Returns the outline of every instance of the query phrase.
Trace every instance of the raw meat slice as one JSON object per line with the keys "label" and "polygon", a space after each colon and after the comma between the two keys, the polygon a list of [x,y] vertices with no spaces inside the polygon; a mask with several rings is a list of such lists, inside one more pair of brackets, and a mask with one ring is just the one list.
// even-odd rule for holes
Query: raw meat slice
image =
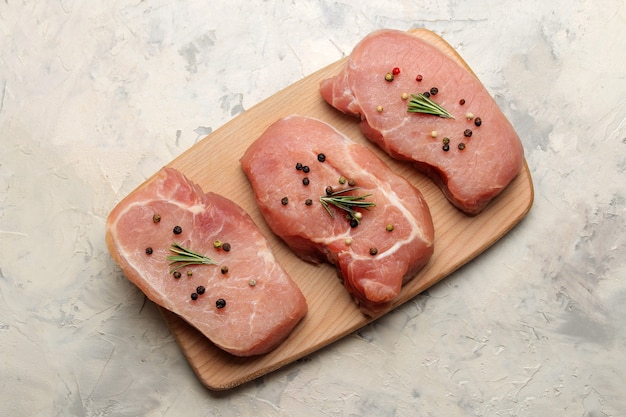
{"label": "raw meat slice", "polygon": [[[249,356],[269,352],[285,339],[307,312],[306,301],[301,291],[276,261],[265,238],[246,212],[232,201],[213,193],[204,194],[201,188],[175,169],[165,168],[118,204],[108,217],[106,241],[111,254],[129,279],[141,289],[149,299],[178,315],[195,327],[220,348],[236,356]],[[180,262],[171,265],[168,256],[175,256],[171,249],[173,243],[212,259],[216,264],[185,266],[172,273],[171,269],[180,266]]]}
{"label": "raw meat slice", "polygon": [[[455,206],[469,214],[477,214],[516,177],[523,165],[523,149],[518,135],[479,80],[448,44],[430,31],[423,30],[412,33],[394,30],[380,30],[367,36],[354,48],[343,70],[337,75],[321,82],[320,91],[326,101],[342,112],[360,117],[360,127],[365,136],[377,144],[394,158],[412,161],[441,187],[445,195]],[[407,112],[412,94],[429,93],[431,99],[453,115],[453,119],[435,115]]]}
{"label": "raw meat slice", "polygon": [[[427,263],[433,252],[434,229],[429,209],[420,192],[410,183],[395,173],[368,148],[352,141],[327,124],[312,118],[293,115],[276,121],[248,148],[241,160],[242,167],[252,185],[258,205],[270,228],[289,245],[294,252],[303,259],[316,263],[327,261],[336,266],[345,286],[365,314],[373,316],[388,310],[401,289],[402,284],[412,278]],[[347,219],[348,212],[329,204],[328,211],[320,201],[329,185],[335,193],[350,188],[359,188],[339,195],[366,196],[362,201],[376,206],[354,209],[362,214]]]}

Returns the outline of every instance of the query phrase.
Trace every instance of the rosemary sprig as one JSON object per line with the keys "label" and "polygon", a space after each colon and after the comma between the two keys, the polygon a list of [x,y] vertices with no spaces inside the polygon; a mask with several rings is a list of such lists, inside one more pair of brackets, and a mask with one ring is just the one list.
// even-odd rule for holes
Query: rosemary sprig
{"label": "rosemary sprig", "polygon": [[374,203],[369,201],[365,201],[366,198],[371,196],[373,194],[360,195],[362,196],[354,195],[344,195],[348,192],[359,190],[359,187],[353,187],[340,190],[334,191],[329,194],[320,197],[320,201],[331,217],[331,218],[335,218],[328,205],[332,205],[346,212],[350,220],[354,220],[360,225],[360,221],[361,213],[356,211],[355,208],[362,208],[367,209],[376,205]]}
{"label": "rosemary sprig", "polygon": [[441,106],[423,94],[419,93],[420,94],[411,94],[412,97],[408,104],[408,112],[417,113],[429,114],[438,116],[444,118],[454,118],[450,113]]}
{"label": "rosemary sprig", "polygon": [[179,269],[191,265],[203,265],[201,264],[211,265],[218,264],[210,258],[195,252],[177,243],[172,243],[172,244],[169,250],[177,255],[171,255],[167,257],[170,266],[177,264],[179,264],[170,269],[170,273],[173,273]]}

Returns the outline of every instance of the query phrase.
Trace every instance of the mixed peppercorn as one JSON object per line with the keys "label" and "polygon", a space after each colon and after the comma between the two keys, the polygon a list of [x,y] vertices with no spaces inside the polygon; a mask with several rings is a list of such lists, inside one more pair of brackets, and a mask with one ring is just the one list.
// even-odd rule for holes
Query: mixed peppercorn
{"label": "mixed peppercorn", "polygon": [[[188,267],[194,265],[214,265],[218,263],[206,256],[202,255],[182,246],[177,243],[173,243],[169,250],[174,254],[166,257],[170,264],[170,273],[174,279],[179,280],[182,276],[179,269]],[[214,240],[213,247],[217,250],[227,252],[231,252],[231,243],[219,240]],[[206,292],[206,287],[199,285],[195,289],[190,295],[191,300],[196,301]],[[172,229],[172,234],[177,237],[183,233],[183,228],[179,225],[175,225]],[[226,305],[226,300],[222,298],[218,298],[215,304],[217,309],[223,309]],[[153,223],[157,224],[161,222],[162,218],[160,214],[154,213],[151,219]],[[229,271],[228,266],[224,265],[220,269],[222,275],[227,275]],[[145,254],[149,256],[154,253],[154,249],[150,246],[145,249]],[[189,279],[193,276],[193,270],[187,269],[186,274]],[[252,287],[256,285],[256,280],[250,280],[248,285]]]}
{"label": "mixed peppercorn", "polygon": [[[354,178],[347,178],[343,175],[339,175],[337,179],[338,186],[328,185],[324,188],[324,195],[319,197],[319,201],[329,214],[331,218],[335,218],[333,212],[329,206],[331,205],[345,213],[345,217],[350,227],[355,228],[359,226],[363,218],[363,210],[369,210],[369,208],[375,206],[375,203],[365,200],[372,194],[362,195],[355,195],[354,192],[358,190],[357,183]],[[308,174],[314,169],[312,165],[306,165],[301,161],[295,162],[295,170]],[[327,156],[323,153],[317,153],[317,161],[323,163],[327,161]],[[283,196],[280,201],[282,206],[286,206],[290,204],[290,200],[288,196]],[[303,186],[308,186],[312,183],[310,177],[307,176],[302,179]],[[312,206],[314,201],[310,198],[306,198],[303,203],[307,206]],[[393,224],[388,224],[384,227],[387,232],[391,232],[394,228]],[[378,254],[378,248],[371,248],[369,252],[372,256]],[[353,242],[351,238],[344,238],[345,245],[350,246]],[[388,73],[392,76],[399,74],[399,67]]]}
{"label": "mixed peppercorn", "polygon": [[[429,114],[447,118],[455,118],[431,99],[439,93],[439,88],[434,86],[425,91],[417,95],[413,95],[413,99],[409,103],[409,112]],[[467,145],[466,140],[472,136],[473,132],[471,129],[466,129],[462,132],[463,138],[457,145],[458,150],[463,151]],[[390,83],[394,81],[401,72],[400,67],[394,67],[391,71],[387,72],[384,77],[385,81]],[[473,122],[476,127],[482,126],[482,118],[473,116],[469,111],[466,115],[466,119]],[[442,149],[445,153],[450,150],[450,136],[445,136],[442,145]],[[415,78],[416,82],[421,83],[424,79],[423,74],[417,74]],[[430,133],[431,138],[437,138],[440,133],[433,129]],[[401,96],[401,100],[408,100],[410,95],[404,91]],[[383,113],[383,105],[376,105],[376,112]],[[457,103],[462,106],[466,104],[466,100],[462,97]]]}

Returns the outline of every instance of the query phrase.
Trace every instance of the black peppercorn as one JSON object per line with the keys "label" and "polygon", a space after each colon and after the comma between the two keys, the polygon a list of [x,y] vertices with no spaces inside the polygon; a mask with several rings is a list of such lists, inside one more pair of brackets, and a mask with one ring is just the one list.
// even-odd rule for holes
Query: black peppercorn
{"label": "black peppercorn", "polygon": [[443,151],[447,152],[450,149],[449,144],[448,145],[447,143],[442,146]]}
{"label": "black peppercorn", "polygon": [[231,250],[231,246],[228,242],[224,242],[221,247],[223,251],[229,252]]}
{"label": "black peppercorn", "polygon": [[221,309],[225,307],[226,305],[226,301],[223,299],[221,298],[216,301],[216,308]]}
{"label": "black peppercorn", "polygon": [[310,182],[310,181],[306,176],[302,181],[303,185],[308,186]]}
{"label": "black peppercorn", "polygon": [[296,164],[296,170],[302,170],[303,168],[303,167],[302,163],[298,162]]}
{"label": "black peppercorn", "polygon": [[428,92],[424,92],[423,95],[426,97],[430,97],[430,92],[426,91]]}
{"label": "black peppercorn", "polygon": [[370,255],[374,256],[375,255],[378,253],[378,249],[374,247],[371,247],[369,251]]}
{"label": "black peppercorn", "polygon": [[205,293],[205,287],[203,286],[198,286],[196,289],[197,294],[201,294],[200,295]]}
{"label": "black peppercorn", "polygon": [[324,162],[326,158],[325,154],[321,153],[317,155],[317,158],[319,162]]}
{"label": "black peppercorn", "polygon": [[470,129],[466,129],[464,132],[464,136],[467,137],[471,137],[472,135],[472,131]]}
{"label": "black peppercorn", "polygon": [[173,271],[173,276],[175,279],[179,279],[181,277],[181,273],[179,271],[175,271],[174,273]]}
{"label": "black peppercorn", "polygon": [[223,274],[227,274],[229,270],[228,266],[222,266],[221,269],[221,273]]}
{"label": "black peppercorn", "polygon": [[305,203],[307,206],[311,206],[312,205],[312,201],[311,199],[307,199],[306,198]]}
{"label": "black peppercorn", "polygon": [[288,197],[283,197],[281,200],[281,204],[283,205],[287,205],[288,203]]}
{"label": "black peppercorn", "polygon": [[429,92],[430,92],[430,95],[434,95],[433,96],[437,94],[438,92],[438,88],[436,87],[432,87]]}
{"label": "black peppercorn", "polygon": [[175,226],[173,229],[173,233],[178,235],[182,233],[182,228],[179,226]]}
{"label": "black peppercorn", "polygon": [[480,117],[476,117],[474,120],[474,124],[477,126],[481,126],[482,122],[482,121]]}
{"label": "black peppercorn", "polygon": [[302,171],[305,173],[311,172],[310,171],[310,170],[309,166],[306,166],[306,165],[302,167]]}
{"label": "black peppercorn", "polygon": [[328,195],[332,195],[333,193],[333,187],[331,186],[327,186],[325,190],[326,194]]}
{"label": "black peppercorn", "polygon": [[353,218],[353,219],[350,220],[350,224],[351,228],[356,228],[359,224],[358,220]]}
{"label": "black peppercorn", "polygon": [[198,298],[198,293],[195,292],[191,294],[191,299],[193,300],[197,300]]}
{"label": "black peppercorn", "polygon": [[151,255],[153,253],[153,249],[151,247],[147,247],[145,250],[145,252],[147,255]]}
{"label": "black peppercorn", "polygon": [[464,144],[466,143],[459,143],[458,145],[458,149],[460,150],[464,150],[466,145]]}

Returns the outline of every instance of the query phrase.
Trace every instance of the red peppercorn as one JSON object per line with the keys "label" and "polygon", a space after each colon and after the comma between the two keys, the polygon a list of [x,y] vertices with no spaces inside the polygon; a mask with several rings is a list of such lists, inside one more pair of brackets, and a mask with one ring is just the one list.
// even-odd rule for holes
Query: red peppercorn
{"label": "red peppercorn", "polygon": [[392,71],[393,75],[398,75],[400,72],[400,68],[396,67],[394,67]]}
{"label": "red peppercorn", "polygon": [[466,101],[464,100],[466,99],[460,99],[459,103],[460,105],[464,105]]}
{"label": "red peppercorn", "polygon": [[416,81],[421,82],[423,78],[424,77],[420,74],[419,73],[416,77]]}

